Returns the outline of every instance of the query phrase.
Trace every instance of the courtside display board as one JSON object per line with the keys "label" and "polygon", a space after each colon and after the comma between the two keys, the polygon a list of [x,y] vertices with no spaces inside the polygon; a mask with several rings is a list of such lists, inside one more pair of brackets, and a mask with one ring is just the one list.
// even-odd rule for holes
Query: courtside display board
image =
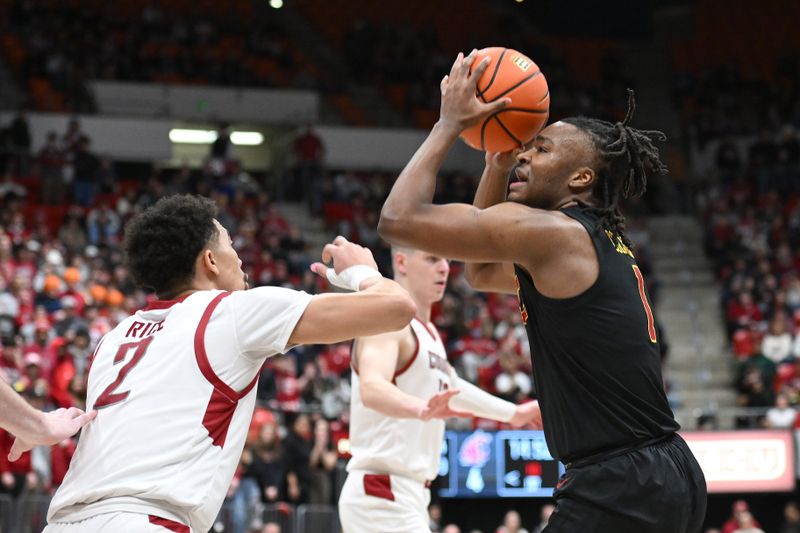
{"label": "courtside display board", "polygon": [[709,493],[742,492],[771,492],[794,491],[796,483],[794,436],[790,430],[764,430],[759,431],[689,432],[681,433],[699,462],[705,475]]}
{"label": "courtside display board", "polygon": [[490,432],[478,430],[473,432],[446,431],[440,465],[439,493],[441,497],[463,498],[520,497],[550,497],[564,469],[563,465],[552,458],[548,452],[543,431],[508,431]]}
{"label": "courtside display board", "polygon": [[[550,497],[565,470],[563,465],[550,456],[542,431],[507,431],[491,432],[479,430],[471,432],[446,431],[441,456],[438,486],[440,496],[446,498],[542,497]],[[680,433],[697,458],[706,477],[709,493],[744,492],[778,492],[794,490],[796,485],[795,437],[791,431],[761,430],[755,431],[691,432]]]}

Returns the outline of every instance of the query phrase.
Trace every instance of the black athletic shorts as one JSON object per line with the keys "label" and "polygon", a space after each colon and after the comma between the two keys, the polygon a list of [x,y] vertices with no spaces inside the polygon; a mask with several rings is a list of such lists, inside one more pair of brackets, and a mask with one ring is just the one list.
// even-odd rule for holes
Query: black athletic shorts
{"label": "black athletic shorts", "polygon": [[543,533],[695,533],[700,531],[705,517],[707,496],[704,476],[700,467],[684,440],[675,434],[650,445],[619,452],[594,460],[580,461],[568,466],[554,493],[556,507]]}

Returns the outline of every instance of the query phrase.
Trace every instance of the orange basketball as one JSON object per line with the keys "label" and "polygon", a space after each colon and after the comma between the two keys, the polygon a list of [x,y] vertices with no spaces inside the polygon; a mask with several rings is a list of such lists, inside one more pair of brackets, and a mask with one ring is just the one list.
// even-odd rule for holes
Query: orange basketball
{"label": "orange basketball", "polygon": [[510,104],[462,133],[461,137],[470,147],[491,152],[506,152],[532,141],[546,123],[549,115],[550,96],[546,80],[539,68],[531,59],[516,50],[498,47],[480,49],[472,64],[471,71],[486,55],[492,59],[477,84],[477,95],[485,102],[490,102],[506,97],[512,99]]}

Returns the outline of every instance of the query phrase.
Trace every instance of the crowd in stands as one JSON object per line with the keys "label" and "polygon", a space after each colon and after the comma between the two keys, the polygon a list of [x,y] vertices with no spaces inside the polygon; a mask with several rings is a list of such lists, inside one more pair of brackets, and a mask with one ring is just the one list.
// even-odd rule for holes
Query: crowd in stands
{"label": "crowd in stands", "polygon": [[[554,509],[553,504],[544,504],[541,509],[539,518],[530,530],[524,527],[520,513],[515,510],[510,510],[505,513],[502,523],[495,528],[486,532],[489,533],[541,533],[547,524]],[[452,523],[443,525],[441,518],[441,510],[438,504],[432,504],[429,508],[429,527],[432,533],[483,533],[477,529],[462,529],[457,525]]]}
{"label": "crowd in stands", "polygon": [[[371,86],[381,86],[392,103],[405,114],[412,117],[418,127],[429,127],[437,116],[440,100],[439,83],[444,73],[448,72],[455,53],[443,45],[436,31],[430,26],[412,27],[406,24],[386,22],[378,25],[369,23],[363,19],[356,19],[344,36],[343,53],[351,78]],[[553,45],[527,38],[532,33],[516,17],[501,23],[506,30],[502,38],[496,37],[481,40],[475,37],[475,43],[468,43],[467,49],[473,46],[480,48],[487,43],[500,42],[530,55],[545,74],[550,87],[558,91],[559,97],[551,102],[550,117],[559,118],[576,113],[590,115],[609,120],[619,120],[624,114],[624,100],[625,88],[634,86],[616,55],[610,49],[606,55],[594,59],[598,64],[599,75],[596,81],[572,76],[564,58]]]}
{"label": "crowd in stands", "polygon": [[312,66],[299,66],[308,63],[266,4],[260,5],[244,1],[222,5],[211,2],[172,2],[168,4],[141,1],[121,3],[89,2],[50,2],[34,0],[18,0],[0,5],[0,50],[22,84],[29,91],[38,109],[54,111],[91,111],[94,103],[86,85],[89,80],[109,80],[229,86],[292,86],[300,88],[317,88],[317,79]]}
{"label": "crowd in stands", "polygon": [[773,132],[788,123],[796,125],[800,123],[800,62],[795,55],[787,55],[775,63],[772,80],[750,75],[731,65],[722,65],[716,68],[704,70],[695,75],[684,74],[675,76],[674,98],[684,126],[698,147],[702,147],[712,140],[733,136],[748,135],[758,132]]}
{"label": "crowd in stands", "polygon": [[[738,499],[733,502],[730,515],[726,521],[718,528],[714,527],[704,530],[704,533],[765,533],[760,522],[753,514],[747,501]],[[795,501],[789,501],[784,507],[782,520],[780,520],[780,529],[774,530],[778,533],[796,533],[800,532],[800,505]]]}
{"label": "crowd in stands", "polygon": [[715,184],[709,188],[705,208],[707,252],[713,261],[722,286],[721,304],[727,332],[739,367],[737,382],[740,406],[769,409],[765,416],[741,416],[739,426],[797,427],[796,407],[800,402],[800,267],[800,152],[800,138],[796,129],[800,124],[800,115],[783,115],[782,98],[769,102],[768,116],[780,116],[785,122],[761,124],[768,129],[757,130],[758,122],[753,122],[748,136],[737,142],[730,136],[718,137],[708,146],[713,156]]}
{"label": "crowd in stands", "polygon": [[[473,14],[458,10],[471,36],[466,43],[460,37],[455,49],[453,16],[442,16],[446,11],[431,9],[430,20],[423,17],[409,24],[410,13],[400,22],[390,8],[348,3],[335,7],[311,0],[289,7],[324,37],[337,58],[308,57],[297,36],[290,33],[272,8],[245,1],[224,4],[177,2],[163,4],[140,1],[122,3],[74,2],[55,3],[38,0],[16,0],[0,6],[0,53],[32,100],[29,104],[41,111],[93,112],[94,104],[88,81],[106,80],[245,87],[287,87],[323,91],[340,110],[347,121],[363,121],[363,111],[353,115],[341,107],[341,97],[352,103],[347,91],[356,86],[382,88],[385,97],[417,127],[431,126],[439,104],[439,83],[459,49],[501,42],[533,56],[560,97],[552,101],[551,118],[578,112],[616,120],[624,116],[625,88],[634,86],[608,42],[577,55],[583,63],[576,65],[559,49],[557,41],[540,39],[523,17],[497,14],[479,2],[473,2]],[[346,76],[333,76],[336,67],[326,61],[344,65]],[[330,25],[331,15],[352,23]],[[580,77],[568,74],[578,69],[583,73]]]}

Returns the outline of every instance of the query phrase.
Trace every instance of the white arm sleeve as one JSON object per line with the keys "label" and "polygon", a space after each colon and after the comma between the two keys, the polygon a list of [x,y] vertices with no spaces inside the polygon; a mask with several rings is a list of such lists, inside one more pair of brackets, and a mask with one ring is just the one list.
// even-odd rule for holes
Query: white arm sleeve
{"label": "white arm sleeve", "polygon": [[235,291],[226,299],[231,307],[234,319],[234,331],[231,336],[237,341],[243,354],[256,358],[268,357],[279,353],[285,353],[292,346],[287,346],[291,335],[312,298],[309,293],[278,287],[258,287],[249,290]]}
{"label": "white arm sleeve", "polygon": [[469,412],[479,417],[504,422],[510,421],[516,411],[516,405],[496,397],[457,376],[454,370],[450,371],[450,387],[459,390],[459,394],[455,395],[449,402],[450,407],[455,410]]}

